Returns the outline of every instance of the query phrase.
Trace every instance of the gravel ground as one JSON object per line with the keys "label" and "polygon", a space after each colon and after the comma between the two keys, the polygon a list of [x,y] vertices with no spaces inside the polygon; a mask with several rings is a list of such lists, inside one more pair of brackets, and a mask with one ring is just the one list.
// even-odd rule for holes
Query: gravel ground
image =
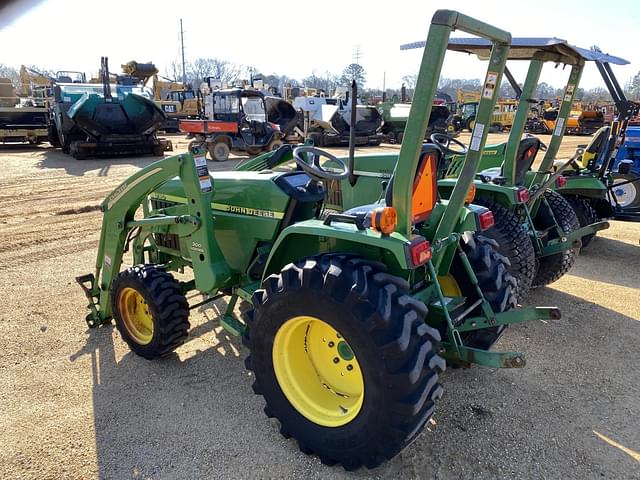
{"label": "gravel ground", "polygon": [[[419,439],[390,462],[373,471],[344,472],[341,468],[330,468],[298,451],[294,442],[280,437],[276,423],[265,418],[262,398],[253,395],[242,360],[247,353],[238,340],[224,333],[213,320],[224,307],[224,301],[191,312],[192,332],[188,342],[167,359],[150,362],[130,353],[114,327],[87,330],[84,320],[86,300],[72,278],[92,270],[102,216],[94,208],[123,179],[154,159],[91,160],[79,162],[51,148],[0,148],[0,398],[0,479],[160,478],[487,478],[640,479],[640,375],[637,365],[640,336],[640,224],[614,222],[580,257],[571,272],[553,285],[533,292],[530,305],[559,305],[564,315],[560,321],[527,323],[510,329],[496,348],[527,352],[527,368],[516,370],[471,369],[446,371],[443,377],[445,393],[431,422]],[[568,157],[584,137],[567,137],[560,156]],[[178,149],[187,147],[183,137],[172,137]],[[229,168],[234,160],[211,168]]]}

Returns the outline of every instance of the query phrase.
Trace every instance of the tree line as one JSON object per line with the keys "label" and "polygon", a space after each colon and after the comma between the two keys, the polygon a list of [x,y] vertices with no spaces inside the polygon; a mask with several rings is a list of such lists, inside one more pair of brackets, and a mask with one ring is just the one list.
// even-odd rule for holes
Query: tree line
{"label": "tree line", "polygon": [[[383,92],[379,89],[366,88],[366,72],[362,66],[356,63],[350,63],[339,75],[328,71],[320,72],[314,70],[306,77],[298,79],[282,74],[264,74],[256,68],[217,58],[198,58],[193,61],[185,63],[185,80],[192,88],[197,89],[204,78],[209,77],[220,79],[223,84],[232,85],[258,77],[265,83],[281,91],[284,86],[299,87],[306,87],[324,90],[329,95],[339,86],[349,86],[354,78],[362,98],[381,98]],[[442,78],[439,83],[439,90],[455,99],[459,89],[479,92],[482,83],[480,79],[460,79]],[[575,100],[583,102],[612,101],[609,93],[602,86],[589,89],[578,88]],[[539,99],[554,99],[563,95],[563,89],[542,82],[537,87],[535,96]],[[625,92],[631,100],[640,100],[640,71],[625,84]],[[165,69],[165,76],[178,81],[183,80],[183,71],[181,62],[173,61]],[[20,83],[19,72],[16,68],[0,63],[0,77],[8,78],[16,85]],[[401,77],[408,94],[412,96],[418,76],[414,74]],[[515,98],[515,91],[505,80],[500,87],[500,98]],[[401,86],[386,89],[386,98],[400,97]],[[55,71],[35,66],[28,67],[47,75],[53,75]]]}

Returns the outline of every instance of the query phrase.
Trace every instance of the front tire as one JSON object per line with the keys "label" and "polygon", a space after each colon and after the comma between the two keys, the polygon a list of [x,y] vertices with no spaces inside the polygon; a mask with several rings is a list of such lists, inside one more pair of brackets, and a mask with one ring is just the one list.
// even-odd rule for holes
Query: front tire
{"label": "front tire", "polygon": [[373,468],[396,455],[418,435],[434,411],[434,403],[443,393],[437,377],[445,368],[444,360],[435,353],[440,339],[438,332],[424,323],[427,312],[426,306],[408,296],[408,285],[405,280],[386,274],[384,265],[344,255],[331,254],[306,259],[285,266],[279,274],[268,277],[253,297],[254,311],[247,316],[248,329],[244,339],[251,352],[245,364],[255,373],[254,391],[264,396],[266,414],[279,420],[284,437],[294,437],[304,453],[318,455],[323,463],[332,465],[340,462],[347,471],[364,466]]}
{"label": "front tire", "polygon": [[[556,228],[556,220],[558,225],[564,233],[569,233],[581,227],[574,210],[564,197],[555,191],[547,190],[541,203],[536,216],[533,220],[535,229],[539,231],[547,231],[547,240],[557,239],[559,235]],[[547,285],[556,281],[569,271],[577,257],[578,249],[573,248],[559,253],[538,258],[538,268],[532,284],[534,288]]]}
{"label": "front tire", "polygon": [[147,359],[152,359],[166,355],[183,343],[187,336],[189,327],[189,305],[177,281],[161,267],[153,265],[138,265],[121,272],[112,283],[111,305],[117,328],[125,341],[133,352]]}

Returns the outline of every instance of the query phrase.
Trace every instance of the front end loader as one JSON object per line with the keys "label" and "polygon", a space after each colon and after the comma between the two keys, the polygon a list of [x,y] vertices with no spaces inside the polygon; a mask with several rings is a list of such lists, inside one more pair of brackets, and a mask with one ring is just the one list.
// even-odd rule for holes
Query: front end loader
{"label": "front end loader", "polygon": [[[321,218],[328,182],[354,179],[353,157],[349,164],[313,146],[292,147],[288,145],[260,156],[252,169],[208,173],[204,151],[195,146],[189,153],[169,157],[147,166],[122,183],[102,202],[103,222],[94,273],[77,278],[89,301],[88,325],[95,328],[113,320],[132,351],[150,360],[167,354],[187,340],[190,310],[227,295],[228,309],[220,318],[221,325],[232,334],[241,335],[249,353],[245,363],[255,379],[252,389],[266,400],[265,413],[279,420],[283,436],[295,438],[303,452],[317,454],[325,465],[340,464],[346,469],[373,468],[396,455],[421,433],[443,391],[438,379],[447,362],[458,366],[521,367],[525,365],[524,354],[489,350],[507,326],[530,320],[560,318],[560,312],[554,307],[516,309],[514,278],[508,273],[506,260],[495,251],[496,243],[480,235],[494,220],[489,209],[464,204],[486,141],[486,131],[468,151],[457,184],[447,201],[439,198],[435,181],[438,164],[444,160],[440,146],[422,143],[451,31],[460,30],[488,38],[492,43],[487,93],[480,102],[478,122],[490,118],[509,49],[511,34],[453,11],[439,10],[433,16],[402,147],[384,197],[377,202]],[[239,299],[252,305],[241,319],[233,310]],[[298,169],[279,172],[269,166],[294,161]],[[189,304],[185,294],[199,291],[205,299]],[[133,265],[123,266],[123,252],[132,251]],[[178,281],[171,272],[192,273]],[[324,156],[334,168],[325,168]]]}

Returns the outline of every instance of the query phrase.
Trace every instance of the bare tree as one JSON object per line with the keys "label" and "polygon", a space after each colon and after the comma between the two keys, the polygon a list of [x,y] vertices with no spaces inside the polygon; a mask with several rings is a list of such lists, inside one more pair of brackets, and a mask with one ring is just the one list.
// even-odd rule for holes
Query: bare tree
{"label": "bare tree", "polygon": [[8,66],[4,64],[0,64],[0,77],[8,78],[15,87],[20,83],[20,79],[18,70],[12,67]]}

